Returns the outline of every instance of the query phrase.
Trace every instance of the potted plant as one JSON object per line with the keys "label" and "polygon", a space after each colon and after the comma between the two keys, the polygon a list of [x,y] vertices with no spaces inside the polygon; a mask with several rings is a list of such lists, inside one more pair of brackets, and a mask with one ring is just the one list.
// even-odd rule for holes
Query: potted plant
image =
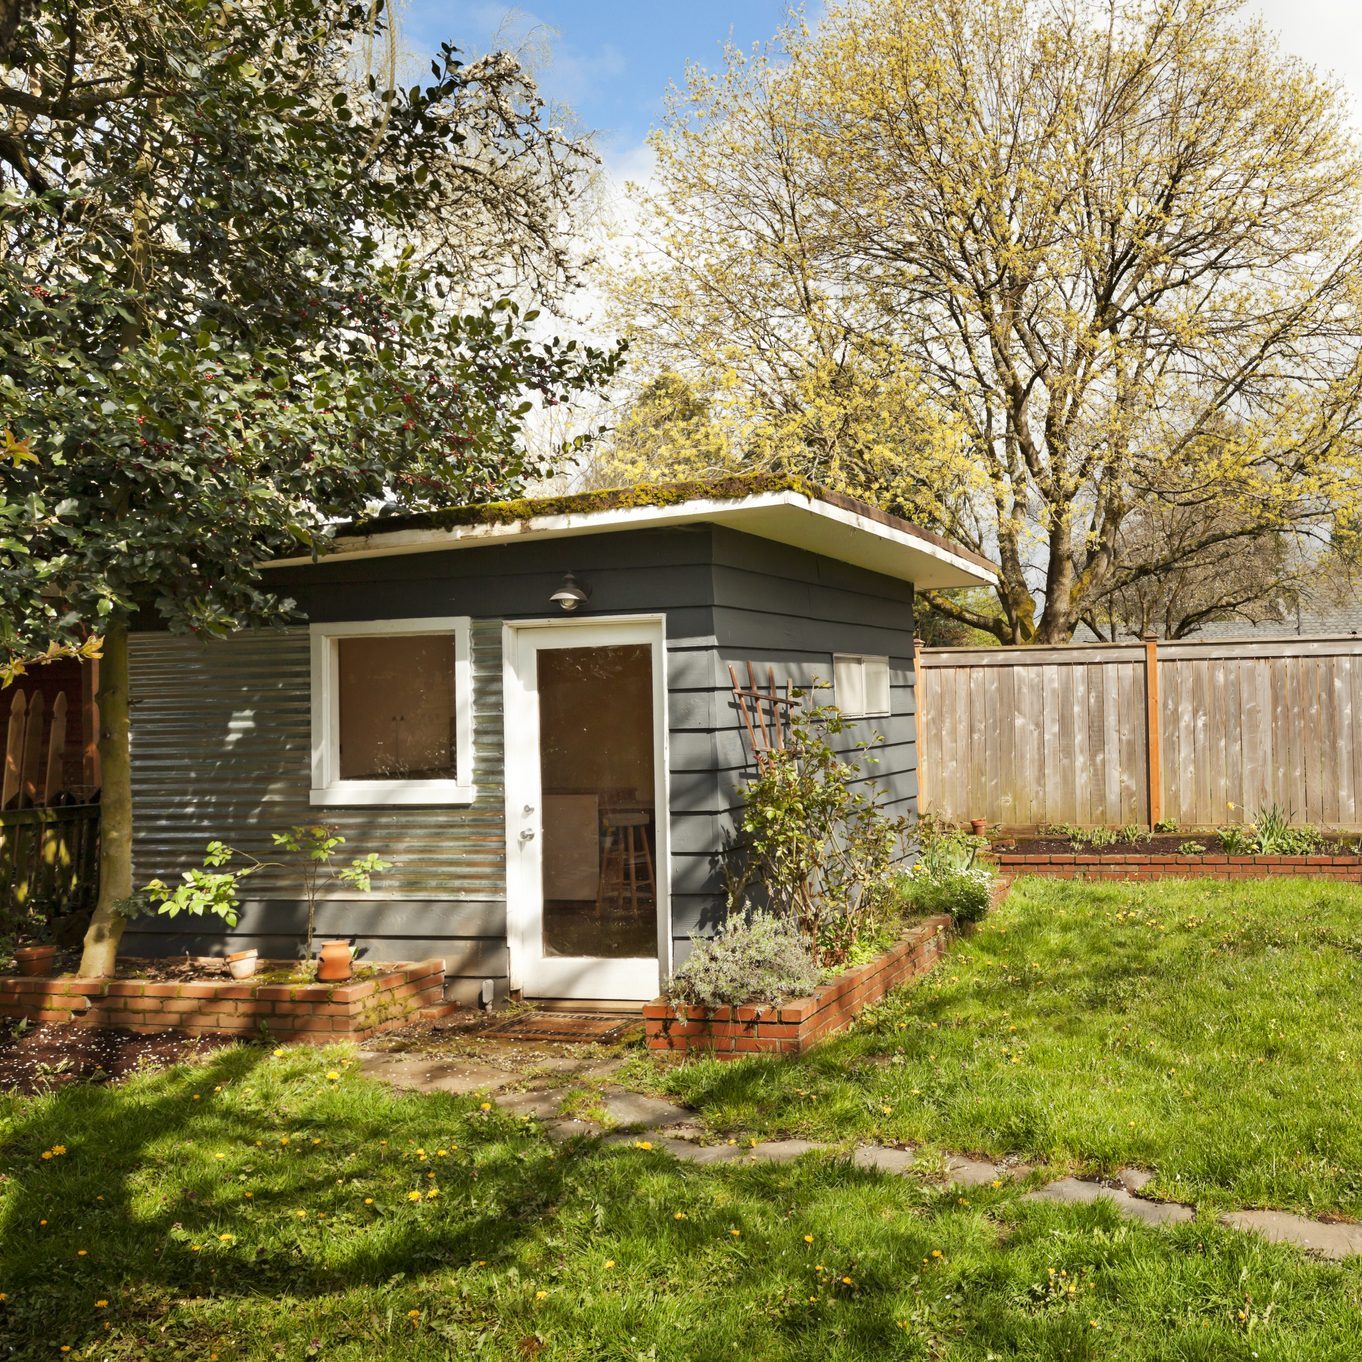
{"label": "potted plant", "polygon": [[342,982],[351,978],[353,953],[350,942],[343,940],[335,940],[322,943],[317,958],[316,976],[319,981],[328,982]]}

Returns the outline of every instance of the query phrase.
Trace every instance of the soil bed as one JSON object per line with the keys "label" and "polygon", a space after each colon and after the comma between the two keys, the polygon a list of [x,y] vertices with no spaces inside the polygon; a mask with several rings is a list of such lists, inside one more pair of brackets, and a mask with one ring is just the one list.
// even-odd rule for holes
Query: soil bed
{"label": "soil bed", "polygon": [[75,1025],[46,1024],[28,1027],[11,1026],[0,1028],[0,1090],[16,1090],[29,1095],[78,1082],[103,1082],[119,1079],[138,1071],[163,1068],[235,1042],[232,1037],[192,1037],[174,1030],[155,1034],[137,1034],[121,1028],[92,1028]]}
{"label": "soil bed", "polygon": [[[1205,854],[1219,856],[1227,854],[1219,837],[1213,833],[1184,832],[1176,834],[1159,834],[1133,841],[1119,841],[1109,845],[1091,845],[1085,842],[1077,843],[1062,835],[1040,836],[999,836],[991,839],[988,850],[996,853],[1094,856],[1106,859],[1126,859],[1132,854],[1165,856],[1181,854],[1181,848],[1191,841],[1205,848]],[[1360,839],[1355,838],[1327,838],[1312,855],[1337,856],[1354,854]]]}

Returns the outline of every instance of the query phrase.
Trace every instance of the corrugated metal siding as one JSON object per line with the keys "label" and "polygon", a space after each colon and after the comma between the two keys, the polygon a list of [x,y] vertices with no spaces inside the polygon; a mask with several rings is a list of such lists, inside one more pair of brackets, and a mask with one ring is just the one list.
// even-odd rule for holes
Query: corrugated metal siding
{"label": "corrugated metal siding", "polygon": [[[295,824],[321,820],[339,827],[354,855],[376,850],[395,865],[375,881],[370,902],[397,899],[505,901],[501,625],[495,620],[474,620],[472,627],[475,803],[464,807],[315,808],[310,805],[310,655],[307,629],[249,631],[209,643],[165,634],[137,634],[132,641],[132,724],[135,882],[171,877],[201,861],[205,844],[215,837],[263,859],[271,859],[270,834]],[[297,898],[297,880],[269,869],[250,880],[251,898]],[[345,891],[327,897],[356,897]]]}

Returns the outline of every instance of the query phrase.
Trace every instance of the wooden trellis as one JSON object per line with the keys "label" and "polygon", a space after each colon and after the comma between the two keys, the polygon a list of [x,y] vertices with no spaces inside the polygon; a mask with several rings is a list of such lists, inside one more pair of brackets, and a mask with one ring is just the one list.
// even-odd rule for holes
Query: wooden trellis
{"label": "wooden trellis", "polygon": [[758,683],[753,665],[749,660],[746,664],[747,686],[741,684],[736,667],[731,662],[728,667],[733,692],[759,770],[765,764],[771,753],[785,750],[785,736],[792,708],[796,703],[790,683],[786,681],[782,690],[776,681],[773,668],[768,667],[767,681],[764,690]]}

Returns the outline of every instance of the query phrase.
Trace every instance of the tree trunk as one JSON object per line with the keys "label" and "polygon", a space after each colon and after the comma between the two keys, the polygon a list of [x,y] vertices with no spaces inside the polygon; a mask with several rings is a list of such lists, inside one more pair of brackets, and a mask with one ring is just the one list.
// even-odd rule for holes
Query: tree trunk
{"label": "tree trunk", "polygon": [[129,730],[129,685],[128,630],[126,620],[120,619],[111,624],[104,636],[98,697],[100,720],[98,744],[102,773],[98,902],[85,937],[79,973],[84,977],[103,977],[113,973],[125,920],[113,906],[132,894],[132,805]]}

